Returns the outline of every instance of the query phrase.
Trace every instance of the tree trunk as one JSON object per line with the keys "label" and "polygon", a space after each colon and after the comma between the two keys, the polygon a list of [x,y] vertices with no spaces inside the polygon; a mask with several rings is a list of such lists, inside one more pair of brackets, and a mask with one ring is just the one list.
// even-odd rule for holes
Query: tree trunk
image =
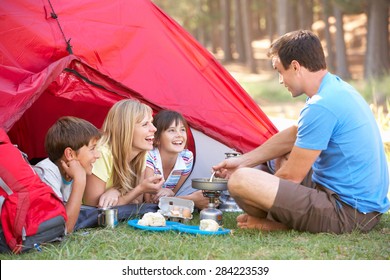
{"label": "tree trunk", "polygon": [[250,0],[242,0],[242,15],[243,23],[244,37],[245,47],[247,59],[246,63],[252,74],[253,73],[257,73],[257,69],[256,62],[254,58],[252,44],[252,32],[250,16]]}
{"label": "tree trunk", "polygon": [[368,2],[368,11],[367,16],[368,20],[367,27],[367,45],[365,67],[365,72],[364,74],[365,78],[375,78],[389,73],[390,68],[389,47],[389,32],[388,28],[389,22],[388,18],[389,12],[389,0],[373,0]]}
{"label": "tree trunk", "polygon": [[196,3],[196,7],[199,20],[196,28],[196,36],[197,40],[201,43],[202,46],[207,46],[206,31],[205,21],[205,17],[202,9],[203,3],[204,5],[203,0],[197,0]]}
{"label": "tree trunk", "polygon": [[220,37],[221,31],[220,33],[221,19],[219,2],[214,0],[208,0],[209,10],[209,16],[211,20],[211,24],[215,27],[209,29],[210,35],[212,53],[217,53],[217,49],[221,46]]}
{"label": "tree trunk", "polygon": [[251,7],[250,6],[251,19],[251,23],[253,34],[252,32],[252,37],[253,39],[258,38],[260,38],[262,33],[260,22],[261,16],[262,18],[263,9],[260,9],[258,5],[258,1],[260,0],[252,0]]}
{"label": "tree trunk", "polygon": [[332,14],[332,3],[328,0],[321,0],[321,1],[323,8],[323,20],[325,23],[324,33],[325,37],[327,54],[327,66],[329,70],[329,71],[334,72],[335,70],[335,58],[332,39],[330,31],[330,27],[329,20],[330,14]]}
{"label": "tree trunk", "polygon": [[233,60],[231,47],[230,26],[230,0],[221,0],[222,16],[222,26],[223,32],[222,34],[223,46],[222,46],[224,54],[224,59],[223,57],[224,62],[230,62]]}
{"label": "tree trunk", "polygon": [[291,0],[278,0],[277,3],[277,19],[278,35],[282,35],[290,31],[297,29],[296,19],[296,10],[294,4]]}
{"label": "tree trunk", "polygon": [[242,63],[244,63],[245,62],[247,58],[245,45],[244,38],[244,30],[242,15],[242,2],[239,0],[234,0],[234,20],[235,24],[234,28],[235,32],[234,34],[236,51],[238,54],[238,61]]}
{"label": "tree trunk", "polygon": [[280,36],[286,33],[288,29],[287,25],[288,23],[288,12],[289,14],[288,5],[288,0],[277,0],[277,32],[279,36]]}
{"label": "tree trunk", "polygon": [[298,0],[298,4],[297,6],[299,23],[298,25],[299,29],[301,29],[310,30],[313,22],[313,5],[312,0]]}
{"label": "tree trunk", "polygon": [[267,32],[270,42],[273,42],[273,38],[275,33],[275,27],[273,13],[274,15],[274,0],[267,0],[267,7],[266,24]]}
{"label": "tree trunk", "polygon": [[341,10],[336,6],[334,6],[334,15],[336,19],[336,74],[342,78],[345,79],[350,79],[351,75],[348,69],[348,65],[346,52],[346,48],[344,36],[343,21],[343,14]]}

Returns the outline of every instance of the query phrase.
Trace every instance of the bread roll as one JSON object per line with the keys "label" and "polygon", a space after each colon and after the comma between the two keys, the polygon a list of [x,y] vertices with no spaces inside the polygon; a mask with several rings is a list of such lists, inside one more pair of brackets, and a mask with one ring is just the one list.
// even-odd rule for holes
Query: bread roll
{"label": "bread roll", "polygon": [[140,225],[144,226],[148,226],[161,227],[166,226],[166,221],[164,217],[164,216],[157,212],[149,212],[145,214],[144,215],[141,220],[139,220],[137,224]]}
{"label": "bread roll", "polygon": [[200,230],[207,231],[218,231],[219,227],[219,224],[215,221],[211,219],[204,219],[200,221]]}

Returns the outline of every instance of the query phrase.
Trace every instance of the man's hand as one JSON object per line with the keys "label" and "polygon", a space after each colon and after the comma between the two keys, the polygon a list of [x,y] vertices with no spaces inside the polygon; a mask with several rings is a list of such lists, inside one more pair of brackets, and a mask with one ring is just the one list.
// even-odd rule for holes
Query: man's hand
{"label": "man's hand", "polygon": [[241,158],[239,157],[232,157],[224,160],[218,164],[212,167],[213,171],[215,172],[215,176],[218,177],[228,179],[233,172],[238,168],[241,167]]}

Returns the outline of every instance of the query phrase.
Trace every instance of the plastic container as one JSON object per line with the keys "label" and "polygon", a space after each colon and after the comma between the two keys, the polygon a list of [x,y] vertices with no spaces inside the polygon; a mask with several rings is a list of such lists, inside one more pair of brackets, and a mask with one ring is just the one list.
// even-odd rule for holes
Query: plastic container
{"label": "plastic container", "polygon": [[158,205],[160,209],[157,211],[164,216],[166,220],[176,222],[185,223],[194,218],[192,214],[194,210],[194,202],[191,200],[183,199],[175,197],[161,197]]}

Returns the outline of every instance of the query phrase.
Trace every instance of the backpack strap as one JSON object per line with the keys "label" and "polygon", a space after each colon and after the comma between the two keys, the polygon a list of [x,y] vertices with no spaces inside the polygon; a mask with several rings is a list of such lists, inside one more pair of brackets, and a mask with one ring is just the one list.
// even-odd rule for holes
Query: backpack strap
{"label": "backpack strap", "polygon": [[5,200],[4,196],[0,196],[0,215],[1,217],[2,207],[2,206]]}
{"label": "backpack strap", "polygon": [[[0,176],[0,187],[9,195],[11,195],[13,193],[11,189],[9,187],[3,180]],[[2,206],[5,200],[5,197],[4,196],[0,196],[0,217],[1,215]]]}
{"label": "backpack strap", "polygon": [[0,187],[9,195],[11,195],[13,192],[6,183],[5,183],[1,177],[0,178]]}

